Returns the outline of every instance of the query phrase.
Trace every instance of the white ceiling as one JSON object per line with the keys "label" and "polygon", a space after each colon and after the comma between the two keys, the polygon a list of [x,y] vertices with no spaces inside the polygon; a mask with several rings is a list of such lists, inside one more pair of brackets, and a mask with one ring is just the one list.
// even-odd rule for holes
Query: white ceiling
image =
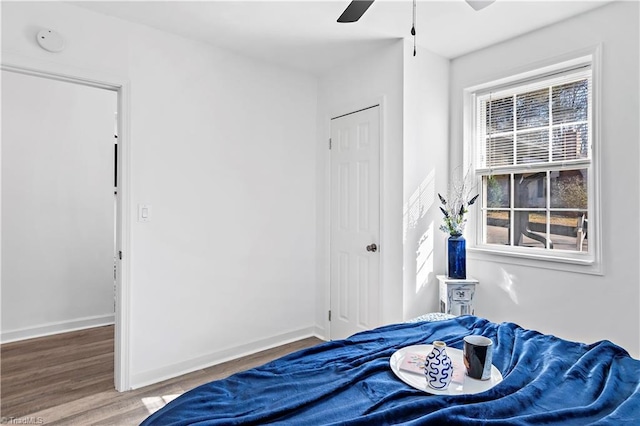
{"label": "white ceiling", "polygon": [[[168,1],[107,1],[73,2],[82,7],[201,41],[243,54],[312,73],[319,74],[358,55],[365,53],[394,39],[409,37],[412,21],[412,2],[407,0],[377,0],[357,23],[341,24],[335,21],[351,0],[312,1],[308,0],[268,1],[181,1]],[[449,59],[531,31],[600,6],[610,1],[574,0],[565,1],[549,0],[499,0],[481,11],[475,11],[462,0],[417,0],[417,44]]]}

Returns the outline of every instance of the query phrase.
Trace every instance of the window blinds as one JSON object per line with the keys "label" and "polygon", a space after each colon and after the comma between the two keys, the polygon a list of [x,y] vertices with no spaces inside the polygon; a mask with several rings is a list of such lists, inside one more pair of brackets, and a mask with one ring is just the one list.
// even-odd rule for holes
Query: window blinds
{"label": "window blinds", "polygon": [[477,148],[477,171],[481,173],[500,171],[530,169],[560,169],[589,163],[591,158],[591,114],[592,80],[590,67],[581,67],[508,87],[495,91],[477,95],[476,104],[477,118],[476,122]]}

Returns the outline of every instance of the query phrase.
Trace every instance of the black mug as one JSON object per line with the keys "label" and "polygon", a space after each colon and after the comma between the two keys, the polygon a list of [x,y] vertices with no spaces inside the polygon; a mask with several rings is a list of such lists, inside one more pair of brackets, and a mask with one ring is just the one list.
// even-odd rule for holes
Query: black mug
{"label": "black mug", "polygon": [[491,378],[492,359],[493,349],[493,344],[492,340],[486,337],[477,335],[464,336],[463,357],[467,375],[473,379],[486,380]]}

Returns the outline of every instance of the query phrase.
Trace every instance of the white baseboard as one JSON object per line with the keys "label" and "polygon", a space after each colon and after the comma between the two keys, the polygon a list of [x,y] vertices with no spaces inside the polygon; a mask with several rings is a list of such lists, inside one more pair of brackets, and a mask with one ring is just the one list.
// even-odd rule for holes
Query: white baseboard
{"label": "white baseboard", "polygon": [[319,337],[316,328],[318,327],[307,327],[245,344],[225,349],[170,365],[161,368],[144,371],[131,376],[131,389],[136,389],[153,384],[185,374],[201,369],[242,357],[309,337]]}
{"label": "white baseboard", "polygon": [[322,327],[320,327],[316,325],[313,329],[313,335],[319,339],[324,341],[328,341],[329,339],[327,336],[327,331]]}
{"label": "white baseboard", "polygon": [[115,314],[109,314],[107,315],[93,316],[70,320],[50,323],[14,330],[0,332],[0,343],[7,343],[40,337],[101,326],[110,325],[115,323]]}

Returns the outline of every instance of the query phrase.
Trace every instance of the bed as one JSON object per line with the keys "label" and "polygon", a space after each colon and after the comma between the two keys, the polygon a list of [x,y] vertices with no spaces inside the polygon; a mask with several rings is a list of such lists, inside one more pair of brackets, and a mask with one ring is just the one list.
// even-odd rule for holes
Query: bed
{"label": "bed", "polygon": [[[640,361],[633,358],[623,349],[608,341],[586,344],[572,342],[523,328],[513,323],[494,323],[473,315],[437,321],[422,320],[385,326],[357,334],[347,339],[327,342],[289,355],[253,369],[202,385],[180,396],[145,420],[142,425],[200,425],[289,424],[295,425],[484,424],[640,425]],[[408,385],[390,368],[390,359],[403,347],[432,343],[436,340],[444,341],[449,348],[461,349],[464,335],[485,335],[494,341],[493,364],[502,375],[502,381],[485,391],[473,394],[435,395]]]}

